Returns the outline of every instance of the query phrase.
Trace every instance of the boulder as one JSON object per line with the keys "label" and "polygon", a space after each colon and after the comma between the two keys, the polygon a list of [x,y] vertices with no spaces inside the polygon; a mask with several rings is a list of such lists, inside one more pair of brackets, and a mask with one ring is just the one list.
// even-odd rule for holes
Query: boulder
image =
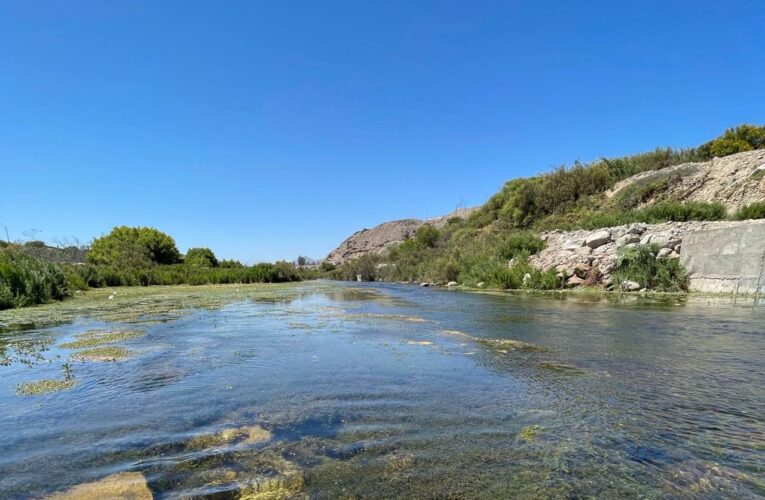
{"label": "boulder", "polygon": [[585,242],[584,239],[569,239],[564,242],[564,247],[563,245],[564,250],[570,251],[574,251],[579,248],[583,246]]}
{"label": "boulder", "polygon": [[574,266],[573,271],[574,275],[580,278],[585,279],[590,272],[592,268],[589,264],[579,263]]}
{"label": "boulder", "polygon": [[454,281],[450,281],[447,283],[447,287],[454,287],[458,285],[458,283]]}
{"label": "boulder", "polygon": [[478,288],[483,288],[485,287],[485,283],[483,282],[479,282],[477,285]]}
{"label": "boulder", "polygon": [[641,289],[643,287],[638,283],[633,281],[627,280],[625,280],[621,282],[621,289],[624,291],[636,291]]}
{"label": "boulder", "polygon": [[575,249],[573,252],[575,255],[584,256],[589,256],[592,252],[592,248],[591,248],[587,246],[583,246]]}
{"label": "boulder", "polygon": [[619,249],[626,246],[630,244],[636,244],[640,242],[642,238],[638,234],[632,233],[627,233],[616,240],[616,248]]}
{"label": "boulder", "polygon": [[674,253],[672,249],[668,248],[664,247],[666,248],[661,248],[657,253],[656,258],[659,259],[663,259],[667,258],[670,254]]}
{"label": "boulder", "polygon": [[585,281],[584,279],[579,277],[575,275],[571,275],[566,282],[566,286],[568,287],[572,287],[581,286]]}
{"label": "boulder", "polygon": [[590,234],[585,240],[585,244],[589,247],[594,249],[606,244],[611,241],[611,235],[610,231],[606,230],[600,230]]}
{"label": "boulder", "polygon": [[641,223],[632,223],[627,226],[626,230],[626,234],[640,235],[644,233],[648,225]]}

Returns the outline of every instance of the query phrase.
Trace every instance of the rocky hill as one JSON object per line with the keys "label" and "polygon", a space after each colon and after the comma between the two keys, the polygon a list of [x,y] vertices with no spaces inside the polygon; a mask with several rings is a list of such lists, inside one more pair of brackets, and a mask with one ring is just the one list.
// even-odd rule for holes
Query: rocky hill
{"label": "rocky hill", "polygon": [[[686,201],[717,202],[724,204],[729,211],[733,211],[745,205],[755,202],[765,201],[765,150],[754,150],[696,163],[686,163],[658,170],[647,171],[628,178],[616,184],[606,195],[609,198],[624,196],[630,191],[654,192],[663,197]],[[652,201],[650,197],[643,202],[648,204]]]}
{"label": "rocky hill", "polygon": [[415,219],[406,219],[386,222],[369,229],[365,228],[355,233],[345,240],[326,257],[325,261],[334,265],[338,265],[366,254],[379,254],[408,238],[413,237],[418,228],[426,224],[430,224],[436,227],[441,227],[451,218],[465,218],[476,208],[462,208],[443,216],[433,218],[425,220]]}

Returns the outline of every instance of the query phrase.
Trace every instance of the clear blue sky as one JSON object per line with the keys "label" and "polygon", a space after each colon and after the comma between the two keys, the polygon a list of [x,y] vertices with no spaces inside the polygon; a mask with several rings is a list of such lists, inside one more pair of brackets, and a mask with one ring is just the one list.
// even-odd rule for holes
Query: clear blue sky
{"label": "clear blue sky", "polygon": [[0,8],[0,225],[7,225],[13,239],[22,239],[25,230],[37,229],[37,239],[76,237],[85,242],[117,225],[151,225],[174,236],[182,252],[192,246],[210,246],[219,256],[251,262],[308,255],[319,259],[350,233],[389,219],[433,216],[482,202],[509,178],[533,174],[564,163],[646,150],[658,145],[693,146],[738,123],[765,123],[765,70],[764,1],[669,1],[618,2],[406,1],[52,1],[4,0]]}

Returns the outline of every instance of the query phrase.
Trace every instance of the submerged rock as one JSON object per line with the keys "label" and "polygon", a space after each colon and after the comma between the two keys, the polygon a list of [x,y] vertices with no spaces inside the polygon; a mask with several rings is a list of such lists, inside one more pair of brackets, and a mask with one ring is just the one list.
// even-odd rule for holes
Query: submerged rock
{"label": "submerged rock", "polygon": [[544,369],[564,373],[569,373],[573,374],[578,373],[583,373],[582,370],[574,366],[559,363],[549,362],[541,362],[538,366]]}
{"label": "submerged rock", "polygon": [[78,485],[66,491],[53,494],[46,499],[50,500],[91,500],[112,499],[135,500],[152,500],[153,496],[142,473],[136,472],[123,472],[108,476],[98,481]]}
{"label": "submerged rock", "polygon": [[536,345],[514,340],[506,339],[482,338],[476,338],[477,343],[490,347],[501,352],[514,351],[541,352],[548,351],[544,348]]}
{"label": "submerged rock", "polygon": [[202,449],[236,443],[254,444],[270,440],[272,436],[271,432],[259,426],[244,426],[244,427],[224,429],[218,433],[196,436],[189,440],[186,445],[186,449]]}

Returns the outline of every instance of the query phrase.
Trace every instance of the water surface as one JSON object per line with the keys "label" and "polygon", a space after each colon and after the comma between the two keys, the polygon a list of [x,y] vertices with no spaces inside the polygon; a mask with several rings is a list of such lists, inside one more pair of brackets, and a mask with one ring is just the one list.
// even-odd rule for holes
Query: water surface
{"label": "water surface", "polygon": [[[489,295],[391,285],[316,282],[271,288],[248,289],[210,304],[183,303],[168,314],[159,298],[140,314],[100,315],[89,310],[60,325],[0,334],[0,498],[35,498],[125,471],[143,473],[155,498],[234,498],[273,479],[289,478],[277,494],[316,498],[629,497],[755,498],[765,495],[765,308],[751,300],[630,301],[582,296]],[[144,333],[115,344],[130,352],[129,358],[112,362],[77,361],[70,358],[77,350],[60,346],[93,329],[108,331],[127,329]],[[39,395],[17,395],[21,383],[44,379],[62,380],[66,362],[75,383],[70,389]],[[221,433],[247,427],[266,430],[269,437],[260,440],[220,439]],[[526,344],[502,344],[503,338]]]}

